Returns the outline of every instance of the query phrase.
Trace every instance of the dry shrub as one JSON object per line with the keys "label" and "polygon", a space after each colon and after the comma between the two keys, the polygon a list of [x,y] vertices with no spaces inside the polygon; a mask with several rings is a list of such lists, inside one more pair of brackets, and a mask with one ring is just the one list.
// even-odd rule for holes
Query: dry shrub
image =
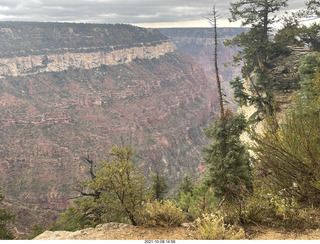
{"label": "dry shrub", "polygon": [[196,227],[195,236],[197,239],[204,240],[234,240],[245,239],[245,234],[243,229],[235,226],[225,225],[224,220],[224,218],[216,214],[205,214],[200,218],[199,218],[195,221]]}
{"label": "dry shrub", "polygon": [[319,219],[318,215],[319,209],[318,211],[314,209],[310,208],[304,208],[298,204],[295,198],[282,198],[278,196],[274,196],[271,198],[271,202],[274,207],[274,214],[272,217],[274,225],[284,227],[288,229],[296,229],[303,230],[311,228],[319,228],[318,219]]}
{"label": "dry shrub", "polygon": [[280,227],[288,229],[296,229],[303,230],[311,228],[318,228],[319,210],[304,207],[298,204],[295,198],[289,198],[268,193],[262,194],[261,192],[251,195],[247,195],[240,204],[238,203],[232,203],[224,204],[220,211],[226,223],[233,225],[261,224],[276,227]]}
{"label": "dry shrub", "polygon": [[160,202],[156,200],[149,203],[146,203],[139,213],[138,220],[141,225],[148,227],[160,226],[165,227],[172,227],[181,225],[182,223],[186,221],[186,217],[184,212],[179,208],[174,205],[171,201],[165,200]]}

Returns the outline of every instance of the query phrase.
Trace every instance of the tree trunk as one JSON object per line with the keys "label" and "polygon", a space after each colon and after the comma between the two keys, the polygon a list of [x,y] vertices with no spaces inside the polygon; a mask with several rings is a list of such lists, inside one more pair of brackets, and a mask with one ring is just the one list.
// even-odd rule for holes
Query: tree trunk
{"label": "tree trunk", "polygon": [[213,8],[213,14],[214,40],[214,64],[216,73],[216,77],[218,89],[219,98],[220,112],[220,117],[223,122],[224,120],[224,112],[223,99],[222,92],[221,83],[219,75],[218,63],[217,58],[217,48],[218,44],[217,37],[217,31],[216,18],[216,14],[215,5]]}

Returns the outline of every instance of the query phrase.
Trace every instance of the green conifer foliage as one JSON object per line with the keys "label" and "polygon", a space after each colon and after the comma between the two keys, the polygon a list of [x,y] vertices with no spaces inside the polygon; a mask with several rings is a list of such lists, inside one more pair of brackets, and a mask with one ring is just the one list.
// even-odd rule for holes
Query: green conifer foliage
{"label": "green conifer foliage", "polygon": [[188,193],[192,195],[193,193],[193,189],[194,191],[195,184],[191,177],[189,175],[185,175],[182,182],[180,184],[178,190],[178,195],[183,194],[181,193],[185,194],[189,194]]}
{"label": "green conifer foliage", "polygon": [[[209,128],[205,130],[205,135],[212,140],[211,144],[204,148],[205,154],[204,160],[208,167],[209,172],[207,176],[207,183],[212,186],[216,197],[223,198],[227,200],[232,200],[240,195],[239,189],[244,186],[247,189],[252,189],[252,176],[250,164],[250,156],[244,144],[240,140],[240,136],[246,127],[246,120],[243,114],[232,114],[230,111],[224,120],[216,120]],[[222,127],[221,123],[226,123]]]}
{"label": "green conifer foliage", "polygon": [[240,19],[242,22],[242,26],[248,25],[252,25],[251,29],[248,33],[244,33],[236,37],[236,43],[241,46],[246,47],[243,51],[245,54],[246,63],[250,60],[255,61],[252,65],[257,65],[259,61],[266,65],[268,56],[268,50],[270,46],[270,41],[268,35],[272,24],[277,21],[275,13],[283,7],[287,7],[287,0],[240,0],[231,4],[229,9],[232,17],[229,19],[231,22],[236,21]]}
{"label": "green conifer foliage", "polygon": [[[235,45],[242,48],[235,60],[236,61],[242,60],[245,64],[242,68],[242,73],[243,77],[249,79],[251,89],[250,93],[247,93],[242,86],[240,79],[234,79],[232,86],[238,91],[235,95],[237,100],[241,102],[242,105],[249,101],[249,105],[253,105],[258,109],[254,119],[260,119],[257,115],[261,113],[264,114],[268,113],[272,115],[274,111],[274,97],[272,89],[273,84],[270,81],[268,70],[271,65],[270,60],[276,56],[282,54],[281,46],[273,44],[268,36],[271,29],[271,25],[277,21],[278,21],[276,14],[281,8],[287,6],[287,0],[240,0],[230,4],[231,22],[241,20],[243,26],[247,25],[251,25],[250,31],[246,33],[241,33],[231,40],[224,42],[228,46]],[[256,82],[251,78],[252,72],[256,73],[257,77]]]}
{"label": "green conifer foliage", "polygon": [[151,185],[151,198],[157,200],[163,200],[164,198],[164,196],[168,187],[166,182],[166,178],[164,174],[161,170],[157,169],[155,173],[152,172],[150,176],[152,180]]}
{"label": "green conifer foliage", "polygon": [[300,81],[301,86],[301,90],[300,92],[301,96],[306,98],[307,99],[311,99],[315,98],[318,94],[316,93],[314,89],[315,89],[314,78],[315,80],[316,71],[320,71],[320,54],[311,54],[309,55],[303,56],[301,59],[301,64],[298,71],[301,78],[301,83]]}

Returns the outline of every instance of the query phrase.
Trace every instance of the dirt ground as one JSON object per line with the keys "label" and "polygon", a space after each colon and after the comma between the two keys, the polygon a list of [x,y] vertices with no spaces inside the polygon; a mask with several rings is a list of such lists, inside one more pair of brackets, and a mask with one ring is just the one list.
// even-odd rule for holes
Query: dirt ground
{"label": "dirt ground", "polygon": [[315,230],[297,231],[290,231],[274,229],[260,226],[258,227],[252,227],[248,230],[246,231],[247,237],[248,239],[253,240],[320,240],[320,229]]}
{"label": "dirt ground", "polygon": [[[35,240],[194,240],[193,230],[185,227],[167,228],[151,228],[128,226],[128,225],[117,228],[112,228],[103,225],[97,228],[90,228],[74,232],[58,231],[53,232],[47,231],[35,238]],[[314,230],[290,232],[283,230],[279,230],[260,226],[258,227],[251,227],[246,230],[246,239],[249,240],[320,240],[320,229]]]}

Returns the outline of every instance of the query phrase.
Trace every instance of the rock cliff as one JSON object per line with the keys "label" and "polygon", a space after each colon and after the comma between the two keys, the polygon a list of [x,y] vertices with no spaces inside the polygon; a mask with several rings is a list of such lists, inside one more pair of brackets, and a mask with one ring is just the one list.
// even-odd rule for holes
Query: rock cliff
{"label": "rock cliff", "polygon": [[147,59],[158,58],[170,52],[174,52],[177,48],[172,42],[166,41],[159,44],[155,42],[154,46],[145,46],[126,48],[115,50],[92,52],[72,53],[67,51],[67,52],[58,54],[40,55],[32,55],[25,57],[0,58],[0,76],[23,76],[47,72],[59,72],[71,69],[90,69],[100,67],[103,65],[111,66],[121,64],[129,63],[137,58],[142,59]]}
{"label": "rock cliff", "polygon": [[[159,31],[163,34],[169,37],[171,41],[175,43],[179,50],[190,55],[194,56],[207,72],[213,74],[215,73],[213,60],[214,56],[214,32],[213,28],[160,28]],[[237,76],[241,76],[241,67],[226,67],[224,64],[230,63],[233,59],[233,56],[238,52],[238,48],[234,47],[230,48],[223,45],[223,42],[228,39],[232,39],[233,38],[240,33],[249,30],[246,28],[217,28],[218,42],[218,63],[220,74],[224,81],[228,82]]]}
{"label": "rock cliff", "polygon": [[217,102],[214,81],[197,62],[195,58],[179,52],[173,43],[157,31],[125,25],[105,25],[50,23],[29,23],[1,22],[0,27],[0,75],[0,184],[3,188],[8,207],[16,212],[19,222],[17,233],[25,233],[35,222],[46,226],[57,218],[57,212],[64,210],[77,194],[74,190],[76,184],[88,175],[88,168],[83,158],[88,155],[95,161],[107,159],[107,153],[112,146],[126,143],[136,148],[134,162],[147,177],[156,166],[164,167],[170,187],[180,181],[185,173],[197,174],[201,162],[202,146],[206,144],[202,129],[212,118]]}
{"label": "rock cliff", "polygon": [[[298,47],[294,46],[292,47],[288,47],[288,54],[281,55],[273,60],[271,69],[270,70],[270,81],[273,87],[273,91],[275,95],[275,101],[277,108],[277,115],[280,120],[282,115],[288,107],[292,103],[292,99],[294,92],[300,88],[300,78],[298,73],[298,69],[300,65],[300,60],[302,56],[314,53],[309,48],[305,47]],[[246,116],[248,118],[257,111],[254,106],[246,106],[239,109],[239,112],[243,112]],[[264,129],[264,122],[262,121],[256,125],[256,132],[262,133]],[[253,143],[245,132],[242,136],[242,140],[249,143]],[[247,91],[252,91],[249,80],[246,80],[244,83]],[[252,74],[251,78],[254,83],[257,78],[256,74]]]}

